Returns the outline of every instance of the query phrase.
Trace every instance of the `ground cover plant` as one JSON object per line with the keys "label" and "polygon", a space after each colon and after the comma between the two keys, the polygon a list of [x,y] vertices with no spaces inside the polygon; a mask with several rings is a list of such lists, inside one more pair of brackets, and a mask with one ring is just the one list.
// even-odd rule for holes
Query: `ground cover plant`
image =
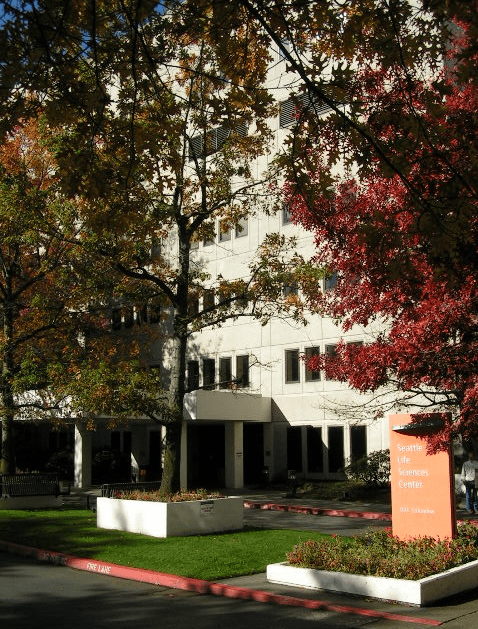
{"label": "ground cover plant", "polygon": [[422,537],[404,541],[393,536],[391,529],[370,529],[365,534],[349,538],[333,536],[326,539],[301,541],[287,556],[288,563],[293,566],[356,574],[414,580],[423,578],[478,559],[478,529],[474,524],[467,522],[458,525],[457,538],[438,541],[430,537]]}
{"label": "ground cover plant", "polygon": [[0,539],[25,545],[123,565],[153,570],[190,577],[211,580],[264,572],[268,564],[282,561],[287,551],[302,538],[310,538],[318,541],[325,536],[317,532],[284,530],[247,529],[230,533],[187,537],[155,538],[137,534],[96,528],[96,514],[87,510],[65,510],[28,511],[5,510],[0,513]]}

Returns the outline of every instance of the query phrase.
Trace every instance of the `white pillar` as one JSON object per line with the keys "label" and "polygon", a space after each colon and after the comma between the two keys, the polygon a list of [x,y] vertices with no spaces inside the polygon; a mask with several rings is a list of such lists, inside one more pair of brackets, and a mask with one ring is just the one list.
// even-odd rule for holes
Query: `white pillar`
{"label": "white pillar", "polygon": [[237,489],[243,487],[244,483],[243,456],[243,422],[237,421],[227,421],[225,424],[225,484],[227,488]]}
{"label": "white pillar", "polygon": [[74,486],[80,488],[90,487],[92,483],[92,435],[91,431],[85,429],[84,425],[75,424],[74,467]]}
{"label": "white pillar", "polygon": [[183,489],[187,489],[187,435],[187,422],[183,420],[182,426],[181,437],[180,460],[180,487]]}

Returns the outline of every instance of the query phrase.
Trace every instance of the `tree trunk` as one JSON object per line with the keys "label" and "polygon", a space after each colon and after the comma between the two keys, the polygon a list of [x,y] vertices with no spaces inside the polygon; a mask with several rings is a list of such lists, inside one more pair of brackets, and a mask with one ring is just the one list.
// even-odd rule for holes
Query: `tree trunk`
{"label": "tree trunk", "polygon": [[0,464],[0,470],[2,474],[12,474],[16,472],[15,457],[14,430],[14,422],[16,411],[14,401],[14,397],[11,380],[13,374],[14,360],[12,347],[13,331],[13,314],[11,308],[4,308],[4,340],[5,346],[2,363],[1,400],[3,410],[1,414],[2,424],[1,444],[2,446]]}
{"label": "tree trunk", "polygon": [[169,396],[169,405],[171,412],[169,421],[166,425],[166,438],[164,446],[163,472],[161,486],[161,492],[166,493],[174,492],[180,490],[181,442],[185,388],[185,383],[187,336],[178,334],[173,340]]}
{"label": "tree trunk", "polygon": [[166,439],[164,452],[163,473],[160,491],[166,494],[180,490],[181,446],[181,438],[184,404],[186,372],[186,359],[188,335],[189,272],[189,256],[190,250],[189,239],[185,231],[186,222],[178,220],[178,227],[179,255],[178,253],[179,268],[176,297],[171,357],[171,364],[169,394],[169,406],[171,413],[169,421],[166,425]]}
{"label": "tree trunk", "polygon": [[[7,409],[4,405],[4,411],[2,415],[2,420],[1,443],[2,446],[0,464],[0,472],[3,474],[12,474],[16,472],[15,459],[14,436],[14,428],[13,423],[15,414],[11,407]],[[3,395],[3,402],[5,405],[5,395]]]}

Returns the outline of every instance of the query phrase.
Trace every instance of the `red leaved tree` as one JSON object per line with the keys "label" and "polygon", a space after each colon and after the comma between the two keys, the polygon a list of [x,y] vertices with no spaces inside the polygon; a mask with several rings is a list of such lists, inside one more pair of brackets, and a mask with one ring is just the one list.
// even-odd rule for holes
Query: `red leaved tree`
{"label": "red leaved tree", "polygon": [[[315,232],[317,249],[315,261],[338,275],[334,289],[325,293],[309,289],[309,304],[337,319],[345,332],[358,325],[381,330],[362,346],[340,342],[335,356],[314,357],[309,367],[325,369],[329,377],[348,383],[358,391],[378,394],[385,386],[395,390],[390,406],[409,406],[427,411],[445,409],[454,411],[454,420],[431,445],[438,448],[441,438],[459,435],[467,439],[477,433],[478,373],[478,199],[476,185],[478,178],[478,95],[474,11],[463,12],[447,30],[441,67],[434,68],[408,63],[399,55],[390,63],[382,63],[377,51],[355,71],[349,83],[349,98],[360,111],[360,120],[380,152],[344,125],[344,119],[334,115],[321,122],[321,132],[304,152],[312,185],[306,189],[298,179],[285,188],[296,222]],[[346,155],[345,174],[333,175],[329,164]],[[398,42],[405,42],[406,26],[402,24]]]}

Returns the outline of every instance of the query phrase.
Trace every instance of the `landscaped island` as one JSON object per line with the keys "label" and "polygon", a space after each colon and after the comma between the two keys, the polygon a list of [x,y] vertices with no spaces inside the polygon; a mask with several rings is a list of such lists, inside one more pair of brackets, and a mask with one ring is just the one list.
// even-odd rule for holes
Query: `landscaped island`
{"label": "landscaped island", "polygon": [[393,600],[419,605],[424,605],[456,593],[478,587],[478,529],[473,523],[460,523],[456,538],[437,541],[429,536],[404,541],[393,536],[390,529],[369,531],[363,535],[350,538],[338,537],[316,541],[311,540],[300,542],[287,555],[287,562],[268,566],[267,577],[272,582],[289,584],[310,589],[323,589]]}
{"label": "landscaped island", "polygon": [[239,497],[225,497],[215,493],[209,493],[203,490],[198,490],[193,492],[181,492],[170,495],[164,495],[159,492],[148,492],[136,491],[124,493],[119,492],[112,498],[97,498],[97,524],[99,528],[113,529],[159,537],[182,536],[243,529],[243,499]]}

